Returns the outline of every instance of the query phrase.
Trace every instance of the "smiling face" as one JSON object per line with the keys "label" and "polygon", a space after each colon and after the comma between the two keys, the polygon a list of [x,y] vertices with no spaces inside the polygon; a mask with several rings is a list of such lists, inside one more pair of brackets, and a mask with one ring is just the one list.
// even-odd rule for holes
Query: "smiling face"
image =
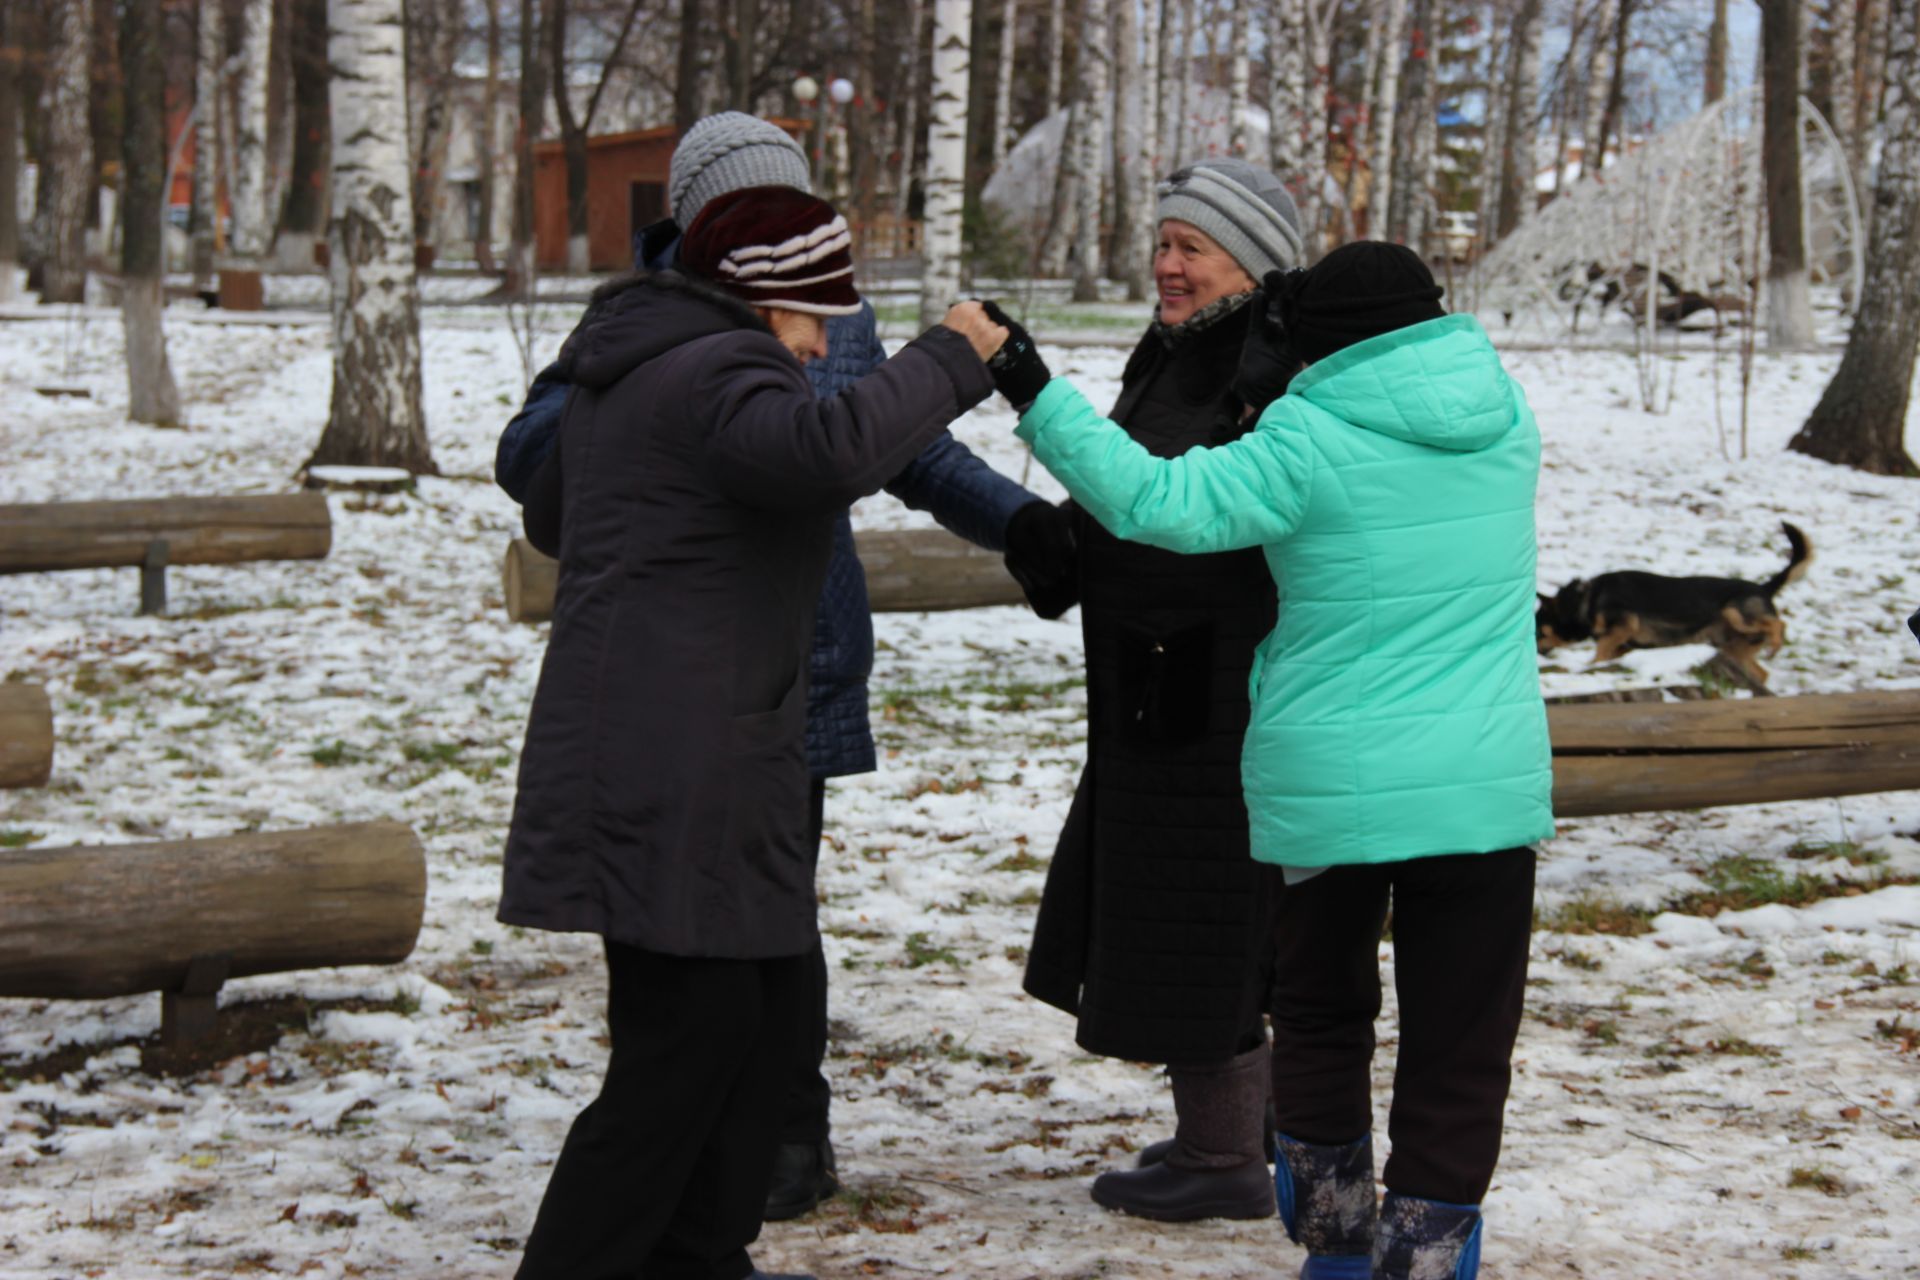
{"label": "smiling face", "polygon": [[813,359],[824,359],[828,353],[826,321],[818,315],[779,308],[757,308],[778,341],[796,356],[803,366]]}
{"label": "smiling face", "polygon": [[1255,282],[1225,249],[1194,225],[1175,219],[1160,222],[1154,264],[1154,275],[1160,303],[1160,320],[1169,325],[1182,323],[1200,309],[1221,298],[1253,290]]}

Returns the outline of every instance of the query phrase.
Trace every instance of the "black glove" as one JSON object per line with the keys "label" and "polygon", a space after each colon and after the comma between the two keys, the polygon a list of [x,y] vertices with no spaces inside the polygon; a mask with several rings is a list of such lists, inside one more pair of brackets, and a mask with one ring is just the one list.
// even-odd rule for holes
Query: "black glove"
{"label": "black glove", "polygon": [[1046,619],[1057,619],[1078,601],[1078,564],[1072,517],[1062,508],[1037,499],[1018,509],[1007,524],[1005,563],[1010,574],[1021,587],[1036,615]]}
{"label": "black glove", "polygon": [[987,362],[996,387],[1016,409],[1024,411],[1038,396],[1052,376],[1029,334],[1020,324],[1009,317],[994,301],[982,301],[982,307],[989,319],[1008,330],[1009,337]]}
{"label": "black glove", "polygon": [[1297,268],[1287,272],[1270,272],[1250,303],[1251,322],[1231,387],[1243,404],[1258,414],[1285,392],[1292,379],[1304,365],[1289,340],[1287,318],[1291,311],[1295,279],[1306,274]]}

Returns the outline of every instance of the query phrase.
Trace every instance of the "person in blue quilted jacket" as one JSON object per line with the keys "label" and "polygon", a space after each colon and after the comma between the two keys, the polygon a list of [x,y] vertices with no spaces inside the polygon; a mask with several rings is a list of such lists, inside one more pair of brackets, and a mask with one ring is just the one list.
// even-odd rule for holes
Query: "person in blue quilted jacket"
{"label": "person in blue quilted jacket", "polygon": [[[928,511],[946,528],[970,542],[1018,561],[1030,597],[1057,594],[1075,572],[1070,517],[995,471],[951,435],[943,433],[884,488],[911,508]],[[834,551],[817,609],[809,674],[806,745],[812,781],[813,850],[821,840],[826,779],[872,771],[876,767],[866,691],[875,647],[865,577],[856,553],[849,516],[843,512],[836,523]],[[713,198],[744,188],[774,185],[811,190],[804,150],[781,128],[743,113],[726,112],[701,119],[683,137],[671,159],[668,196],[672,217],[636,235],[636,270],[656,270],[673,264],[685,228]],[[793,1081],[765,1217],[774,1222],[806,1214],[838,1189],[829,1122],[830,1090],[822,1070],[827,1036],[827,970],[819,947],[813,952],[806,1069]],[[560,475],[555,441],[569,387],[557,363],[541,371],[499,439],[495,480],[527,510],[527,535],[541,551],[557,554]],[[829,318],[827,357],[807,363],[805,372],[820,398],[836,396],[886,360],[872,304],[863,300],[859,314]]]}

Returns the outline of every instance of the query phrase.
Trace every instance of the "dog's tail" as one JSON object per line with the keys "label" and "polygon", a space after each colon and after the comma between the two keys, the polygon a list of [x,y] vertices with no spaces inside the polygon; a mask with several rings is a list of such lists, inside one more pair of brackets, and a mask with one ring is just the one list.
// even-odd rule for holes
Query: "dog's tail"
{"label": "dog's tail", "polygon": [[1762,592],[1769,600],[1784,586],[1801,579],[1813,557],[1813,550],[1810,542],[1804,533],[1792,523],[1783,521],[1782,527],[1789,541],[1791,550],[1788,563],[1763,585]]}

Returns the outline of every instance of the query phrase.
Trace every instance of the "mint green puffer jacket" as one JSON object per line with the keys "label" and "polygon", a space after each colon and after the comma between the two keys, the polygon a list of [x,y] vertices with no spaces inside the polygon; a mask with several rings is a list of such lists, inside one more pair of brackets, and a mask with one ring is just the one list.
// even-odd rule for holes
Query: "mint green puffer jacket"
{"label": "mint green puffer jacket", "polygon": [[1116,535],[1190,554],[1261,545],[1280,591],[1279,621],[1256,655],[1250,690],[1254,708],[1241,760],[1255,858],[1299,867],[1381,862],[1518,847],[1553,835],[1550,746],[1535,657],[1535,490],[1541,449],[1533,414],[1476,320],[1456,314],[1376,336],[1308,367],[1241,440],[1167,460],[1154,457],[1100,415],[1069,382],[1055,378],[1022,418],[1017,432],[1084,508]]}

